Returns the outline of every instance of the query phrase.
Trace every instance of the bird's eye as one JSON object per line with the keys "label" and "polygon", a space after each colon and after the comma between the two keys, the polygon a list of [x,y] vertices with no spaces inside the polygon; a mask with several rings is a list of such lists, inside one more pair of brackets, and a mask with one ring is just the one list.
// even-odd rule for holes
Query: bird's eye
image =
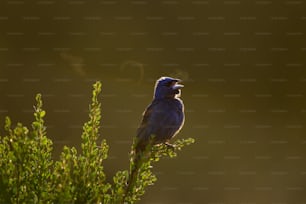
{"label": "bird's eye", "polygon": [[169,87],[173,85],[173,83],[174,82],[170,81],[166,83],[165,86]]}

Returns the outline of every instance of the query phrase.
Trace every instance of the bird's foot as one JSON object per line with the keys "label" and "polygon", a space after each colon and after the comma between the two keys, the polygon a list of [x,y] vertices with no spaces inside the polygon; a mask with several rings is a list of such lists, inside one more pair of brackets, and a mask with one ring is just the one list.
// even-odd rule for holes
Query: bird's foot
{"label": "bird's foot", "polygon": [[165,143],[164,143],[167,147],[168,148],[173,149],[171,150],[175,150],[175,145],[171,144],[167,142]]}

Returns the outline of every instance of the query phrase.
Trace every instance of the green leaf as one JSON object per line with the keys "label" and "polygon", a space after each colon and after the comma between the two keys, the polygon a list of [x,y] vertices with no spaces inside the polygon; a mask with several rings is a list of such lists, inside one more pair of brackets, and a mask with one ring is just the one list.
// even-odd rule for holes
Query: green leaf
{"label": "green leaf", "polygon": [[5,124],[4,128],[7,132],[8,131],[11,129],[11,121],[9,117],[5,117]]}
{"label": "green leaf", "polygon": [[42,110],[40,113],[40,117],[43,118],[46,114],[46,112]]}

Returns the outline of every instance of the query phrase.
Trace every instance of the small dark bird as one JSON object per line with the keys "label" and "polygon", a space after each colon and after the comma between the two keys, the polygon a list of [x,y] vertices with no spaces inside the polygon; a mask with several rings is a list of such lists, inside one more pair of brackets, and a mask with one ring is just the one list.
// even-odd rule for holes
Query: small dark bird
{"label": "small dark bird", "polygon": [[172,138],[179,132],[182,127],[184,123],[184,106],[182,100],[179,98],[181,94],[180,88],[185,87],[177,82],[181,82],[181,80],[169,77],[162,77],[156,81],[153,99],[151,103],[146,109],[143,115],[143,118],[137,132],[136,142],[134,146],[134,156],[133,160],[134,164],[130,172],[129,179],[126,192],[130,191],[133,185],[136,180],[141,159],[142,159],[144,151],[150,142],[152,145],[163,143],[167,144],[168,146],[172,146],[167,142]]}
{"label": "small dark bird", "polygon": [[137,139],[136,152],[143,151],[146,146],[150,140],[150,136],[154,136],[154,144],[164,143],[168,143],[169,140],[177,134],[182,127],[184,122],[184,106],[182,100],[179,98],[181,93],[180,89],[185,86],[178,84],[181,80],[168,77],[162,77],[156,81],[153,100],[151,104],[145,110],[141,124],[137,132]]}

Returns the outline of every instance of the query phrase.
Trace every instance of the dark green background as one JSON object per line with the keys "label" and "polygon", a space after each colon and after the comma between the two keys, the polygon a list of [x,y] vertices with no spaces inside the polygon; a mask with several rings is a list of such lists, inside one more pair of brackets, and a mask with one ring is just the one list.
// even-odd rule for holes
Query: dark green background
{"label": "dark green background", "polygon": [[15,122],[20,121],[28,125],[32,119],[32,108],[35,94],[39,92],[43,94],[48,134],[55,142],[55,156],[64,145],[80,145],[81,125],[86,121],[92,83],[97,80],[102,80],[102,124],[101,135],[111,146],[109,159],[106,164],[106,171],[110,178],[117,169],[126,169],[128,165],[128,153],[143,111],[152,99],[154,81],[161,76],[171,76],[183,79],[185,85],[182,94],[186,109],[186,119],[185,126],[177,137],[181,138],[194,137],[197,143],[185,149],[176,158],[164,160],[154,167],[158,180],[154,186],[149,188],[141,203],[179,203],[183,204],[200,203],[283,203],[306,203],[306,141],[305,128],[306,108],[305,103],[306,65],[306,7],[304,1],[265,0],[227,1],[214,0],[208,1],[153,1],[145,0],[134,1],[36,0],[0,0],[0,121],[2,125],[6,114]]}

